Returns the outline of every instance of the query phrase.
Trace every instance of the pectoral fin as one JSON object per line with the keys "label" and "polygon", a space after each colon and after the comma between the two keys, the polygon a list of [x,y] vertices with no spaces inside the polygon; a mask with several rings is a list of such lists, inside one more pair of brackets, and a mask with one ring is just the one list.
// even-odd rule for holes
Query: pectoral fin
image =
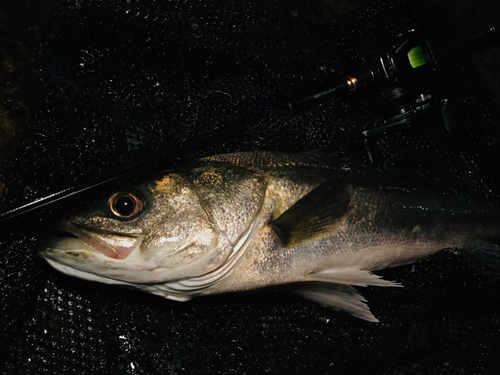
{"label": "pectoral fin", "polygon": [[324,182],[318,186],[298,201],[275,220],[269,223],[269,225],[277,235],[284,247],[293,247],[304,242],[330,235],[336,231],[342,223],[343,219],[350,209],[351,194],[344,179],[332,179]]}

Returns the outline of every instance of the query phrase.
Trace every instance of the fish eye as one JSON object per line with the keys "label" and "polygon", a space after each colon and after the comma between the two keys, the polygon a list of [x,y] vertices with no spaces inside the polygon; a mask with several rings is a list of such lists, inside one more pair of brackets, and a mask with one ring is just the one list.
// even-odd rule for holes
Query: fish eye
{"label": "fish eye", "polygon": [[108,200],[108,204],[111,211],[115,216],[121,219],[132,219],[138,215],[142,210],[144,206],[144,200],[138,193],[134,192],[117,192],[112,195]]}

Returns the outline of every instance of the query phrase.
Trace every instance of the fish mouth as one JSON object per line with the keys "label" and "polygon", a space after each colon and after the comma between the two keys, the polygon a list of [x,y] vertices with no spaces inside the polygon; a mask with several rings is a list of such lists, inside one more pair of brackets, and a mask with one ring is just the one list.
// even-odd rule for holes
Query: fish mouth
{"label": "fish mouth", "polygon": [[[85,246],[79,251],[87,251],[100,253],[110,258],[119,260],[127,258],[132,252],[140,244],[141,240],[138,236],[126,235],[120,233],[116,233],[108,231],[89,229],[83,227],[66,221],[60,223],[56,226],[56,230],[59,234],[58,239],[68,244],[72,244],[71,249],[66,249],[69,251],[78,251],[74,245],[75,241],[81,241]],[[59,248],[57,250],[65,251]]]}

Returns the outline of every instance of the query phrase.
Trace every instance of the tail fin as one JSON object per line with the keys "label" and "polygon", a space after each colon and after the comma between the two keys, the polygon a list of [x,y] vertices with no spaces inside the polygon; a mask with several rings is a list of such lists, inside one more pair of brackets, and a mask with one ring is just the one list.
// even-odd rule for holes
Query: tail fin
{"label": "tail fin", "polygon": [[500,273],[500,247],[497,243],[482,241],[478,241],[474,246],[471,252],[472,256],[484,264],[493,268]]}

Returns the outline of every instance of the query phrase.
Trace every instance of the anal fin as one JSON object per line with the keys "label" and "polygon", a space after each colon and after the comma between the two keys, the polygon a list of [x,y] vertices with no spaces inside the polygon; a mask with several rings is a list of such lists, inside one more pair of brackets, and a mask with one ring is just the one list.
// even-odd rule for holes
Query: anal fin
{"label": "anal fin", "polygon": [[306,283],[294,291],[294,293],[303,298],[332,308],[338,310],[347,312],[354,316],[370,322],[379,322],[371,312],[366,302],[366,299],[352,287],[347,285],[331,283],[313,282]]}
{"label": "anal fin", "polygon": [[304,298],[333,308],[337,310],[345,311],[356,317],[372,322],[378,322],[369,309],[366,299],[353,288],[352,285],[359,286],[402,287],[401,283],[385,280],[377,275],[365,270],[353,269],[325,269],[312,273],[303,278],[304,283],[294,292]]}
{"label": "anal fin", "polygon": [[381,277],[368,271],[351,268],[347,268],[343,269],[325,269],[310,274],[303,278],[303,281],[316,281],[361,286],[365,287],[368,286],[393,287],[403,287],[400,283],[382,279]]}

